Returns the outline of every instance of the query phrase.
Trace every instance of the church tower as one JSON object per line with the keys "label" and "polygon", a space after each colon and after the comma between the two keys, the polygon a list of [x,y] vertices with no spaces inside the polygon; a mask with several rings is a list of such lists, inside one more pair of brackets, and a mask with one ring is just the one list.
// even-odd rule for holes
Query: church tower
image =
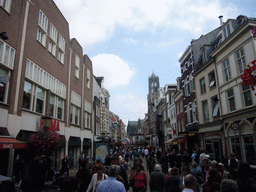
{"label": "church tower", "polygon": [[154,71],[151,76],[150,78],[149,76],[148,83],[148,91],[149,89],[148,98],[148,112],[150,113],[153,109],[157,102],[158,98],[159,94],[158,96],[159,82],[159,77],[154,74]]}

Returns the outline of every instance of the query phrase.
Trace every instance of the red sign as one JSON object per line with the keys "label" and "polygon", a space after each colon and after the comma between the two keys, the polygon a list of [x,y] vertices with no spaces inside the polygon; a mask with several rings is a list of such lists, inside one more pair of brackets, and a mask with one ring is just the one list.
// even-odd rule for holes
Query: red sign
{"label": "red sign", "polygon": [[237,122],[233,122],[231,125],[231,129],[235,131],[238,131],[239,129],[239,124]]}
{"label": "red sign", "polygon": [[184,138],[180,138],[179,140],[178,138],[178,143],[185,143],[185,139]]}

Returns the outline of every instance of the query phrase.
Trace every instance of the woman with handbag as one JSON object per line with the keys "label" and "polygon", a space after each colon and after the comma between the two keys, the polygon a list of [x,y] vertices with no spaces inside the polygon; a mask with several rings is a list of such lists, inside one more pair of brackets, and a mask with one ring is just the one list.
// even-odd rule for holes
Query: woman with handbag
{"label": "woman with handbag", "polygon": [[138,160],[135,164],[135,170],[131,172],[131,174],[129,178],[129,182],[131,187],[133,188],[133,192],[146,192],[147,190],[147,177],[146,173],[142,170],[142,165]]}

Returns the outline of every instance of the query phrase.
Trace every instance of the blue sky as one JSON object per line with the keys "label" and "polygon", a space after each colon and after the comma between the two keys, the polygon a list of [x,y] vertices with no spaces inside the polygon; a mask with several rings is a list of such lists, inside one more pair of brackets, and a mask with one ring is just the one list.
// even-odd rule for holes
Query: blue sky
{"label": "blue sky", "polygon": [[68,0],[54,0],[62,13],[69,23],[71,38],[76,38],[83,48],[85,54],[89,56],[93,63],[94,76],[105,76],[104,87],[110,92],[110,110],[116,114],[127,124],[127,120],[136,120],[139,118],[143,119],[147,109],[148,78],[153,72],[160,78],[160,86],[163,87],[167,84],[171,84],[176,83],[176,78],[180,76],[179,58],[188,46],[192,39],[198,39],[202,34],[206,34],[220,25],[219,16],[223,15],[223,22],[230,18],[235,18],[239,15],[246,15],[249,17],[256,17],[255,12],[256,0],[247,0],[243,1],[233,0],[161,0],[157,1],[147,0]]}

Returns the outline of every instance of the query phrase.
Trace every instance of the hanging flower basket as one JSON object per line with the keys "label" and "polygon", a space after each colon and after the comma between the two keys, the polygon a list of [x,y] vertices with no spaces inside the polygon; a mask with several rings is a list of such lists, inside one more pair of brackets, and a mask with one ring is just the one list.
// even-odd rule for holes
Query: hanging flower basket
{"label": "hanging flower basket", "polygon": [[40,130],[32,135],[29,140],[32,145],[33,151],[34,149],[36,153],[41,154],[51,154],[51,153],[56,151],[59,146],[60,141],[61,139],[60,135],[56,132],[52,130],[48,130],[46,131]]}
{"label": "hanging flower basket", "polygon": [[[247,65],[248,66],[244,69],[244,73],[240,76],[243,82],[246,86],[251,86],[251,87],[254,92],[255,88],[254,88],[256,85],[256,60],[253,61]],[[256,97],[256,92],[255,95]]]}

